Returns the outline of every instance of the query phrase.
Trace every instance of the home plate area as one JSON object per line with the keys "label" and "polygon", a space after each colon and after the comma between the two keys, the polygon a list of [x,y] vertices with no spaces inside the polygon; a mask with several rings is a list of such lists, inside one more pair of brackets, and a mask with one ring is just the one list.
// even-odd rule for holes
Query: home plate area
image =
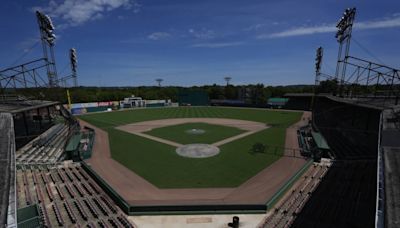
{"label": "home plate area", "polygon": [[184,157],[197,158],[204,158],[211,157],[217,155],[220,151],[218,147],[212,145],[206,144],[187,144],[189,145],[184,145],[176,149],[177,154]]}

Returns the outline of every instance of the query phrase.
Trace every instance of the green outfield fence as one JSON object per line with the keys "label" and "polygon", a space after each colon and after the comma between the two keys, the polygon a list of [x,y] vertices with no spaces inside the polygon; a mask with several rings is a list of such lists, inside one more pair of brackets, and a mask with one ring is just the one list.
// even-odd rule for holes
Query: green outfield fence
{"label": "green outfield fence", "polygon": [[236,205],[232,204],[212,205],[173,205],[151,206],[140,206],[130,205],[110,186],[87,164],[84,162],[81,163],[83,168],[122,210],[129,215],[171,215],[194,214],[251,214],[264,213],[273,207],[273,206],[299,178],[314,162],[310,160],[289,179],[266,204],[244,204]]}

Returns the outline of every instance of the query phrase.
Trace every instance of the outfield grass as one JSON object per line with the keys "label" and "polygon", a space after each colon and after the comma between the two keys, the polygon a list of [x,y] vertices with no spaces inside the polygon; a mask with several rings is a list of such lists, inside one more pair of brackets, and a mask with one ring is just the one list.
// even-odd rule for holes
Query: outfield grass
{"label": "outfield grass", "polygon": [[[84,115],[78,117],[107,131],[109,136],[112,158],[143,177],[160,188],[190,188],[213,187],[236,187],[281,157],[283,150],[275,150],[275,147],[284,147],[286,128],[300,119],[301,113],[297,112],[271,111],[260,109],[247,109],[212,107],[181,107],[179,108],[165,108],[143,109]],[[221,151],[217,156],[199,159],[182,157],[176,154],[173,146],[168,145],[115,129],[114,127],[125,124],[150,120],[172,118],[191,118],[229,118],[256,121],[269,124],[271,127],[251,135],[226,144],[220,147]],[[269,146],[266,153],[250,153],[253,143],[261,142]]]}
{"label": "outfield grass", "polygon": [[[226,138],[234,136],[245,132],[245,131],[234,127],[230,127],[226,126],[209,124],[205,123],[187,123],[157,128],[143,133],[147,134],[172,141],[182,144],[203,143],[207,144],[211,144],[222,140]],[[206,131],[202,134],[191,134],[186,132],[192,129],[200,129]]]}

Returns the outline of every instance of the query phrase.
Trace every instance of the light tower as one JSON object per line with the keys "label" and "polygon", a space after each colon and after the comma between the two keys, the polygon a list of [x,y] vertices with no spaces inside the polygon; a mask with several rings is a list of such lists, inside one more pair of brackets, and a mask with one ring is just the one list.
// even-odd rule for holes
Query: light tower
{"label": "light tower", "polygon": [[159,78],[155,80],[157,81],[155,82],[157,82],[159,87],[161,87],[161,81],[162,83],[163,79]]}
{"label": "light tower", "polygon": [[347,8],[340,19],[336,26],[337,28],[337,32],[335,36],[339,44],[339,48],[337,64],[336,71],[335,75],[336,79],[339,83],[340,88],[339,95],[342,95],[343,89],[345,83],[346,67],[348,61],[349,55],[351,36],[353,23],[355,18],[356,8]]}
{"label": "light tower", "polygon": [[311,110],[314,110],[314,106],[316,97],[317,92],[318,94],[317,88],[319,84],[320,80],[321,72],[321,67],[323,55],[323,49],[322,47],[318,47],[316,51],[315,68],[315,78],[314,93],[312,99],[311,106]]}
{"label": "light tower", "polygon": [[76,50],[75,48],[71,48],[70,51],[70,60],[72,75],[74,87],[76,87],[78,86],[77,79],[77,57]]}
{"label": "light tower", "polygon": [[315,86],[318,86],[320,79],[321,72],[321,67],[323,55],[323,49],[322,47],[318,47],[316,52],[315,67],[315,74],[316,72],[315,79]]}
{"label": "light tower", "polygon": [[228,76],[226,76],[227,77],[224,77],[225,82],[226,80],[226,86],[228,86],[230,81],[232,78]]}
{"label": "light tower", "polygon": [[53,32],[55,28],[49,16],[42,13],[36,10],[36,14],[41,36],[42,46],[43,50],[44,58],[47,64],[46,69],[47,67],[48,85],[50,87],[57,87],[58,85],[58,79],[55,61],[54,52],[53,48],[54,48],[55,41],[56,37],[54,33]]}

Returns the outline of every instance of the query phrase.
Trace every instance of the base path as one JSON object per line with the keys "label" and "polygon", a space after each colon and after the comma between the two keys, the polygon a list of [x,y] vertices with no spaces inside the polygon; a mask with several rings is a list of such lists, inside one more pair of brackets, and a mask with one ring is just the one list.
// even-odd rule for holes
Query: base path
{"label": "base path", "polygon": [[153,129],[187,123],[204,123],[238,128],[246,131],[244,133],[230,137],[214,143],[212,145],[217,147],[222,145],[239,139],[250,135],[265,129],[269,127],[264,123],[252,121],[234,119],[218,118],[178,118],[176,119],[163,119],[157,120],[147,121],[124,125],[116,127],[117,129],[140,136],[176,147],[181,147],[183,145],[173,141],[146,134],[144,133]]}
{"label": "base path", "polygon": [[[96,130],[95,141],[92,157],[86,161],[103,179],[131,205],[176,205],[233,204],[265,204],[299,169],[305,165],[306,160],[293,157],[283,157],[260,172],[248,180],[237,188],[209,188],[187,189],[159,189],[143,178],[111,158],[107,132],[80,120],[81,126],[88,126]],[[300,121],[286,130],[286,146],[292,148],[298,148],[296,131],[297,127],[305,123],[309,114],[305,113]],[[220,123],[219,118],[214,121]]]}

